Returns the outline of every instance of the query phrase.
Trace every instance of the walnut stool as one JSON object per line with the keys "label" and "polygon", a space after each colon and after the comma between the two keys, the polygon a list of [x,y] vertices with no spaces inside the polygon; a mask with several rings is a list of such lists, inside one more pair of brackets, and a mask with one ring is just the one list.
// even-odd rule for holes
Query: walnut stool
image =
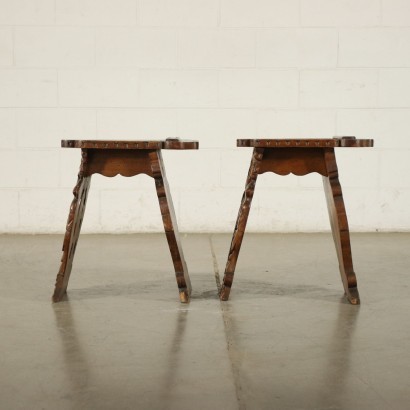
{"label": "walnut stool", "polygon": [[339,147],[373,147],[373,139],[357,139],[353,137],[341,137],[343,138],[323,139],[237,139],[237,147],[253,147],[253,153],[244,191],[233,235],[220,294],[221,300],[228,300],[233,280],[235,270],[244,234],[258,175],[269,171],[281,175],[286,175],[290,173],[300,176],[315,172],[322,175],[324,188],[333,236],[338,256],[340,272],[346,296],[351,304],[360,304],[356,277],[353,267],[348,222],[338,175],[338,171],[334,148]]}
{"label": "walnut stool", "polygon": [[198,149],[198,142],[175,139],[168,139],[164,141],[124,141],[62,140],[62,147],[69,148],[80,148],[82,152],[82,158],[77,183],[73,191],[74,198],[71,204],[66,229],[63,245],[63,252],[60,269],[57,275],[54,293],[52,298],[54,302],[59,302],[65,294],[72,268],[74,256],[84,214],[91,177],[95,172],[107,177],[112,177],[119,174],[128,177],[142,173],[146,174],[154,179],[164,227],[175,271],[177,283],[179,290],[180,301],[184,303],[189,302],[191,291],[191,284],[183,254],[170,192],[165,172],[161,149],[173,149],[177,150]]}

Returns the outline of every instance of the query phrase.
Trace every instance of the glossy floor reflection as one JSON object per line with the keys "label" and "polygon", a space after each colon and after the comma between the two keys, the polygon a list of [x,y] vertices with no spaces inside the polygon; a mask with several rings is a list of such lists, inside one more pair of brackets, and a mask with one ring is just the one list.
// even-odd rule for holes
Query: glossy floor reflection
{"label": "glossy floor reflection", "polygon": [[357,234],[352,237],[353,254],[362,302],[362,306],[351,306],[344,301],[335,252],[330,234],[254,235],[245,236],[230,301],[221,303],[217,297],[217,277],[222,275],[231,235],[191,235],[183,237],[183,244],[194,290],[191,304],[181,306],[164,235],[84,235],[80,239],[66,301],[53,305],[50,300],[61,251],[62,236],[0,236],[0,409],[361,409],[410,409],[409,389],[410,369],[409,340],[410,234]]}

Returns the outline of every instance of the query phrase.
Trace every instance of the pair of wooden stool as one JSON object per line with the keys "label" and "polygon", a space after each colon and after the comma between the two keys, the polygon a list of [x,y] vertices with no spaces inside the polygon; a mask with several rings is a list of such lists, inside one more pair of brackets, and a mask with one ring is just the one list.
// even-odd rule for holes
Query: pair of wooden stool
{"label": "pair of wooden stool", "polygon": [[[342,194],[334,148],[339,147],[373,147],[373,140],[350,137],[328,139],[239,139],[236,144],[240,147],[253,147],[253,153],[229,252],[220,296],[221,300],[228,300],[230,292],[258,175],[267,172],[273,172],[280,175],[294,174],[300,176],[315,172],[322,175],[333,236],[338,256],[340,272],[346,296],[351,304],[360,304],[356,277],[353,267],[348,223]],[[189,149],[198,149],[198,142],[189,140],[169,139],[162,141],[128,141],[62,140],[62,148],[81,148],[82,156],[77,183],[73,191],[74,198],[71,204],[63,244],[63,253],[52,300],[57,303],[63,298],[66,292],[85,210],[91,177],[95,172],[107,177],[112,177],[119,174],[128,177],[143,173],[154,178],[165,232],[173,262],[181,302],[185,303],[189,302],[191,291],[191,284],[179,237],[176,219],[161,153],[162,149],[184,150]]]}

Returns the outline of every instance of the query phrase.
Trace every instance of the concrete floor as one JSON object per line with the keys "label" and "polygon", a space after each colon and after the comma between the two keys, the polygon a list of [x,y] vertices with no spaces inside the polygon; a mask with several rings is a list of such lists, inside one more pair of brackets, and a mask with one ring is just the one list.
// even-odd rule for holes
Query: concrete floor
{"label": "concrete floor", "polygon": [[410,234],[357,234],[352,237],[353,254],[362,302],[362,306],[351,306],[345,302],[335,252],[330,234],[248,235],[244,239],[230,301],[221,303],[217,297],[215,271],[223,272],[231,235],[191,235],[183,237],[184,250],[194,289],[190,305],[180,305],[170,257],[164,235],[81,236],[69,287],[69,300],[53,305],[50,300],[61,253],[62,236],[0,236],[0,409],[180,409],[373,409],[410,409],[410,274]]}

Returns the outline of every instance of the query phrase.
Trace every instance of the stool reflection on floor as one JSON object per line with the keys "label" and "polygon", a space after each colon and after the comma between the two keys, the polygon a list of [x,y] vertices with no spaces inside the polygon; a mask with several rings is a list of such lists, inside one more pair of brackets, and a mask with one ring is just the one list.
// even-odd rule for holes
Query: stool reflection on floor
{"label": "stool reflection on floor", "polygon": [[286,175],[290,173],[300,176],[315,172],[322,175],[333,236],[338,256],[340,272],[346,296],[351,304],[360,304],[360,298],[358,293],[356,276],[353,267],[348,222],[338,175],[338,171],[334,149],[336,147],[373,147],[373,139],[357,139],[353,137],[336,138],[330,139],[240,139],[236,143],[240,147],[253,147],[253,153],[244,191],[230,247],[220,294],[221,300],[228,300],[235,270],[244,234],[258,175],[269,171],[281,175]]}
{"label": "stool reflection on floor", "polygon": [[81,163],[77,183],[73,191],[74,198],[71,204],[66,229],[63,245],[63,253],[60,268],[57,275],[54,293],[52,298],[54,302],[59,302],[66,293],[76,248],[84,215],[91,178],[95,172],[107,177],[112,177],[119,174],[128,177],[143,173],[154,178],[165,232],[173,263],[181,302],[185,303],[189,302],[191,291],[191,284],[179,237],[177,224],[171,196],[165,172],[161,149],[171,149],[175,150],[198,149],[199,142],[175,139],[168,139],[164,141],[124,141],[62,140],[62,147],[69,148],[80,148],[82,153]]}

